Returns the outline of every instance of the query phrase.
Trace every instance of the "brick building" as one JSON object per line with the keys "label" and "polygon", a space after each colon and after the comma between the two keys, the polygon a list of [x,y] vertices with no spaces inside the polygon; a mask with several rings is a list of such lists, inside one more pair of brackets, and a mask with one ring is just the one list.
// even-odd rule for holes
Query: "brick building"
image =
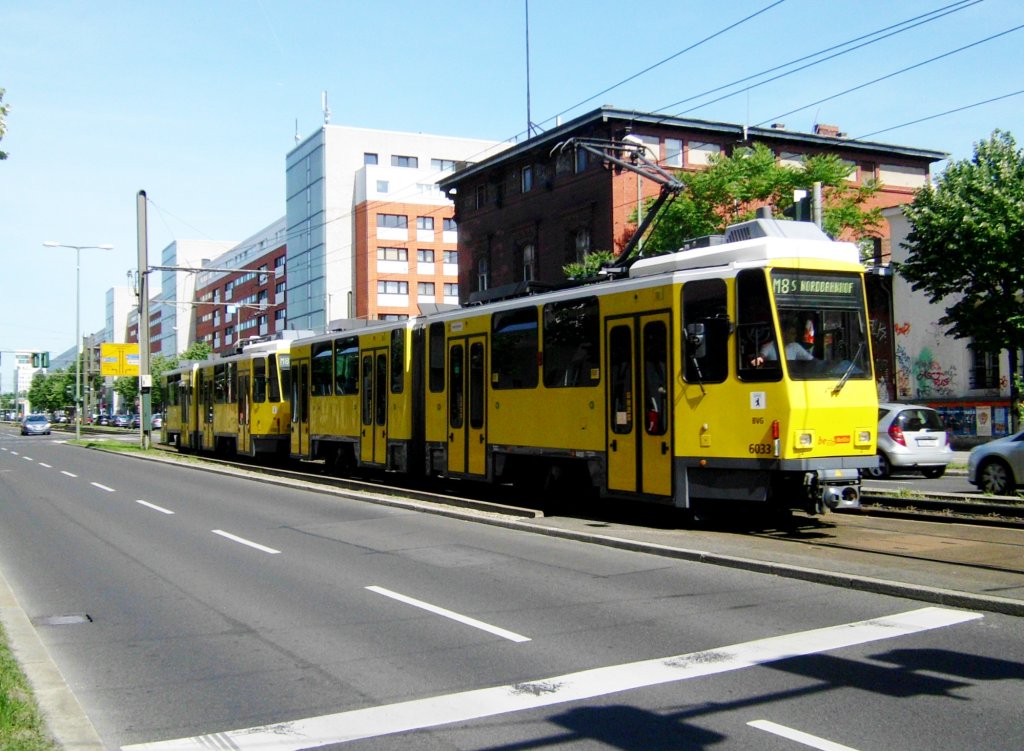
{"label": "brick building", "polygon": [[[664,168],[683,171],[704,169],[714,154],[729,155],[737,148],[761,142],[773,149],[781,163],[798,164],[805,156],[822,153],[836,154],[850,164],[850,183],[858,184],[871,177],[883,184],[870,206],[889,207],[909,203],[915,190],[928,182],[930,165],[947,156],[941,152],[876,143],[845,140],[838,129],[820,125],[814,134],[787,131],[781,126],[760,128],[631,112],[604,106],[440,180],[440,186],[454,200],[459,228],[460,299],[467,302],[473,293],[527,280],[555,283],[564,280],[562,267],[594,250],[621,251],[635,228],[629,217],[643,201],[658,194],[659,186],[629,171],[610,169],[583,150],[559,149],[558,144],[575,137],[617,141],[628,134],[641,141]],[[890,255],[888,227],[883,225],[873,254],[879,264]]]}

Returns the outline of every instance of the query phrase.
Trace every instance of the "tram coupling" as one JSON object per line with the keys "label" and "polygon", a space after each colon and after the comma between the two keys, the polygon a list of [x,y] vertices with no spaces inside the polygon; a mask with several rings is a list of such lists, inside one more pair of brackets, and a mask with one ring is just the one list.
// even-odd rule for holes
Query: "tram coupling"
{"label": "tram coupling", "polygon": [[805,499],[807,503],[807,512],[814,514],[821,514],[838,509],[859,508],[861,492],[859,471],[847,469],[821,469],[804,473]]}

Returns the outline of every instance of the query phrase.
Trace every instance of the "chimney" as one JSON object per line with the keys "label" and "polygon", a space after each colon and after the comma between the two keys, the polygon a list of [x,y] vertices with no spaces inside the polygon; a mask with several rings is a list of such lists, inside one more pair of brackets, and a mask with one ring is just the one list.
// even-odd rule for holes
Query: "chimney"
{"label": "chimney", "polygon": [[814,124],[814,134],[827,137],[838,137],[840,134],[839,126],[826,124]]}

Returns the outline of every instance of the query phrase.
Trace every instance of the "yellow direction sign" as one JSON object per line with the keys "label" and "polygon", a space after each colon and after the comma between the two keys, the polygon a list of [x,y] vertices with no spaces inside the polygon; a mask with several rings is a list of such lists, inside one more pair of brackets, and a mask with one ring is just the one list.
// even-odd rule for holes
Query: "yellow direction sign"
{"label": "yellow direction sign", "polygon": [[119,344],[115,343],[101,343],[101,376],[139,376],[139,347],[138,343]]}

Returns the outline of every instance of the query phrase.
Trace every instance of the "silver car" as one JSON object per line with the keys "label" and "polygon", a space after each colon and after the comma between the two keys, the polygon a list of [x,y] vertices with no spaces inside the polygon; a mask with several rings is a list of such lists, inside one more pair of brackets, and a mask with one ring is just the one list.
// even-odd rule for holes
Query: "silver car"
{"label": "silver car", "polygon": [[867,471],[869,475],[876,478],[886,478],[895,470],[906,470],[919,471],[927,478],[937,478],[942,476],[953,455],[944,424],[936,411],[927,407],[907,404],[883,403],[879,405],[878,442],[878,468]]}
{"label": "silver car", "polygon": [[984,492],[996,495],[1013,495],[1017,486],[1024,484],[1024,431],[1002,438],[975,447],[969,454],[967,474],[968,481]]}
{"label": "silver car", "polygon": [[37,414],[33,414],[25,417],[22,422],[21,427],[21,435],[49,435],[51,432],[51,424],[45,415]]}

